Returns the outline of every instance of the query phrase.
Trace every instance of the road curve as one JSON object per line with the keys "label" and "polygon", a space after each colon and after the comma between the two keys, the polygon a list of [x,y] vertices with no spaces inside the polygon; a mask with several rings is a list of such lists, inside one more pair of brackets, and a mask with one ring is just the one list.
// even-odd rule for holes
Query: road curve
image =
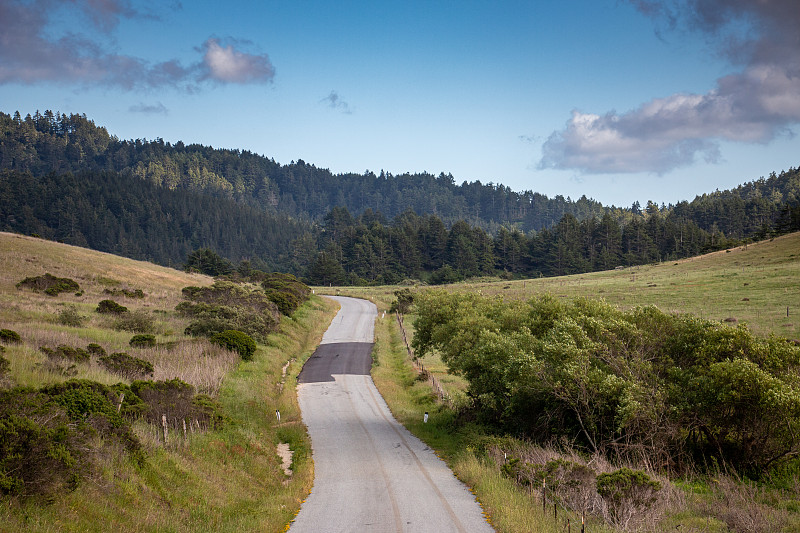
{"label": "road curve", "polygon": [[319,348],[306,364],[298,378],[298,397],[303,419],[311,436],[315,473],[314,487],[291,526],[291,533],[346,532],[489,532],[494,531],[483,517],[481,508],[468,490],[430,449],[395,421],[369,375],[376,309],[369,301],[332,296],[342,306],[325,335]]}

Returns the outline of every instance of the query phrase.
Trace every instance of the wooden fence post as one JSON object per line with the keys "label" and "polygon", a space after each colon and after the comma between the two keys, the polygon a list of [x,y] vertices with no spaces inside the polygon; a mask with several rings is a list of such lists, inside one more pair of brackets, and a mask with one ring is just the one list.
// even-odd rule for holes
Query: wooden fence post
{"label": "wooden fence post", "polygon": [[164,443],[166,446],[167,442],[168,436],[167,417],[166,414],[163,414],[162,417],[163,434],[164,438]]}

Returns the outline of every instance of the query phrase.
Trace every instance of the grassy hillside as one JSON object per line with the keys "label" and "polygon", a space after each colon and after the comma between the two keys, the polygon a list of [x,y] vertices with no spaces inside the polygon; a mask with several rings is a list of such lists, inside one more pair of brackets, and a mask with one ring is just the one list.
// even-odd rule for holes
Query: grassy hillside
{"label": "grassy hillside", "polygon": [[[3,356],[10,363],[0,388],[53,386],[71,379],[87,379],[108,385],[132,383],[130,378],[108,371],[94,354],[88,361],[75,362],[47,356],[40,348],[100,346],[106,353],[126,352],[153,365],[153,381],[180,379],[193,386],[195,392],[208,395],[221,423],[190,423],[185,431],[178,419],[168,421],[168,441],[164,443],[163,429],[142,419],[132,422],[132,430],[143,451],[144,461],[136,461],[97,435],[90,442],[86,471],[76,488],[68,486],[42,496],[0,496],[0,531],[283,531],[309,490],[313,477],[309,443],[300,419],[293,386],[282,386],[294,380],[303,363],[316,346],[336,309],[329,301],[313,297],[289,318],[283,317],[279,330],[258,346],[253,361],[242,361],[238,354],[182,333],[190,320],[175,313],[182,287],[211,285],[213,279],[85,249],[13,234],[0,233],[0,328],[18,332],[20,343],[5,342]],[[23,279],[47,273],[76,281],[80,288],[52,296],[16,285]],[[130,346],[132,320],[142,321],[157,342],[155,346],[140,348]],[[95,312],[99,302],[109,298],[130,309],[122,317]],[[294,455],[290,475],[285,474],[277,450],[278,443],[287,443]],[[276,422],[275,409],[281,412],[281,423]]]}

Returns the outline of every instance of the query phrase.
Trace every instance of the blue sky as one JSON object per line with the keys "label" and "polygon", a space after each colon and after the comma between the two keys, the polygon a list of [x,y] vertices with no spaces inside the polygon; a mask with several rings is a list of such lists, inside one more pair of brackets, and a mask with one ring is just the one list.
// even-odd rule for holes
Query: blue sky
{"label": "blue sky", "polygon": [[7,113],[51,110],[84,113],[118,137],[167,140],[250,150],[284,163],[300,159],[335,172],[451,172],[457,182],[477,180],[576,199],[584,194],[607,204],[628,206],[634,201],[672,203],[800,165],[800,8],[798,0],[565,0],[549,2],[472,1],[334,2],[293,1],[143,2],[120,0],[0,0],[0,110]]}

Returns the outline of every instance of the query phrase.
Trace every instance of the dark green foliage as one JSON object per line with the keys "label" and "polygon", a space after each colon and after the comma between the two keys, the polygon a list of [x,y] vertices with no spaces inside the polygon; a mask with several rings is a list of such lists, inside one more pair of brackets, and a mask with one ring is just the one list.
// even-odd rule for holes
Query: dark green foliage
{"label": "dark green foliage", "polygon": [[67,360],[76,363],[87,363],[90,359],[90,355],[88,351],[81,348],[78,348],[65,345],[60,345],[54,349],[42,346],[39,350],[50,358]]}
{"label": "dark green foliage", "polygon": [[127,331],[145,334],[154,331],[155,327],[155,321],[150,313],[143,309],[133,311],[119,314],[112,324],[113,328],[120,331]]}
{"label": "dark green foliage", "polygon": [[183,334],[195,337],[210,337],[227,329],[229,329],[230,324],[228,321],[212,318],[203,318],[192,321],[185,329]]}
{"label": "dark green foliage", "polygon": [[306,278],[310,284],[324,286],[345,284],[347,277],[346,273],[341,264],[332,254],[325,252],[319,252],[311,265],[310,265],[306,274]]}
{"label": "dark green foliage", "polygon": [[129,344],[131,347],[142,348],[154,347],[157,344],[155,336],[151,334],[137,334],[130,339]]}
{"label": "dark green foliage", "polygon": [[15,331],[8,329],[0,329],[0,342],[11,344],[15,344],[21,342],[21,338],[19,334]]}
{"label": "dark green foliage", "polygon": [[280,314],[276,305],[262,291],[253,289],[228,281],[216,281],[211,287],[186,287],[182,290],[184,297],[190,300],[177,305],[176,310],[182,315],[194,318],[193,322],[186,328],[186,335],[207,336],[227,330],[239,330],[259,341],[265,341],[268,334],[275,330],[279,324]]}
{"label": "dark green foliage", "polygon": [[545,441],[566,437],[592,452],[600,452],[628,461],[645,461],[681,472],[720,463],[753,477],[800,453],[796,435],[800,425],[800,348],[779,338],[758,338],[744,327],[733,327],[687,315],[668,315],[651,306],[622,312],[602,302],[587,300],[566,303],[549,296],[505,304],[500,298],[430,291],[417,296],[414,347],[418,357],[435,348],[451,371],[465,376],[480,418],[515,432]]}
{"label": "dark green foliage", "polygon": [[75,292],[80,290],[79,284],[70,278],[61,278],[54,276],[46,272],[43,276],[28,277],[17,283],[17,288],[27,288],[39,292],[43,292],[51,296],[56,296],[62,292]]}
{"label": "dark green foliage", "polygon": [[36,495],[50,496],[65,489],[74,489],[81,480],[93,470],[92,459],[97,450],[94,435],[101,435],[100,447],[119,443],[138,460],[142,459],[139,444],[130,427],[117,412],[114,403],[118,398],[115,392],[101,384],[83,380],[73,380],[36,390],[31,388],[17,388],[0,391],[0,493],[24,497]]}
{"label": "dark green foliage", "polygon": [[96,343],[90,343],[86,348],[86,350],[89,354],[93,355],[102,356],[107,354],[106,350],[100,345]]}
{"label": "dark green foliage", "polygon": [[98,362],[105,368],[111,372],[119,375],[128,379],[145,379],[153,376],[154,368],[151,362],[139,358],[133,357],[123,352],[119,352],[99,357]]}
{"label": "dark green foliage", "polygon": [[[1,380],[10,369],[10,362],[0,354],[0,378]],[[4,348],[0,349],[0,353],[4,353]]]}
{"label": "dark green foliage", "polygon": [[142,299],[145,297],[145,293],[140,289],[131,289],[123,288],[119,289],[115,288],[113,289],[105,288],[103,292],[112,296],[123,296],[129,298]]}
{"label": "dark green foliage", "polygon": [[275,303],[281,313],[286,316],[291,316],[297,308],[305,302],[309,297],[311,293],[311,289],[306,285],[290,274],[273,273],[260,276],[262,278],[261,285],[269,300]]}
{"label": "dark green foliage", "polygon": [[222,417],[218,412],[218,407],[215,401],[205,395],[194,395],[194,387],[178,379],[164,381],[134,381],[130,387],[130,391],[143,402],[143,407],[137,408],[146,421],[161,426],[162,415],[166,415],[169,420],[197,420],[217,428],[222,422]]}
{"label": "dark green foliage", "polygon": [[248,361],[252,360],[257,347],[256,342],[246,334],[240,331],[232,330],[226,330],[215,334],[210,337],[210,341],[223,347],[236,352],[240,355],[243,360]]}
{"label": "dark green foliage", "polygon": [[119,304],[115,301],[107,299],[100,301],[95,311],[102,314],[113,314],[118,315],[128,312],[128,308]]}
{"label": "dark green foliage", "polygon": [[59,312],[58,318],[58,322],[63,325],[75,327],[81,327],[86,319],[87,318],[80,314],[75,306],[67,306],[66,308]]}
{"label": "dark green foliage", "polygon": [[184,268],[187,272],[193,271],[212,276],[221,276],[230,274],[234,271],[233,264],[228,260],[222,257],[214,251],[208,248],[202,248],[194,251],[188,255]]}
{"label": "dark green foliage", "polygon": [[297,299],[293,294],[284,292],[274,291],[269,291],[267,294],[267,298],[274,303],[282,314],[286,316],[291,316],[292,314],[302,302]]}
{"label": "dark green foliage", "polygon": [[408,288],[393,291],[396,298],[392,303],[390,308],[390,312],[398,312],[402,314],[408,313],[411,309],[414,299],[413,295]]}
{"label": "dark green foliage", "polygon": [[608,507],[612,524],[621,527],[625,527],[634,514],[651,506],[656,498],[656,494],[661,488],[661,484],[657,481],[651,479],[645,472],[626,468],[622,468],[611,473],[599,474],[596,480],[597,492],[603,499]]}

